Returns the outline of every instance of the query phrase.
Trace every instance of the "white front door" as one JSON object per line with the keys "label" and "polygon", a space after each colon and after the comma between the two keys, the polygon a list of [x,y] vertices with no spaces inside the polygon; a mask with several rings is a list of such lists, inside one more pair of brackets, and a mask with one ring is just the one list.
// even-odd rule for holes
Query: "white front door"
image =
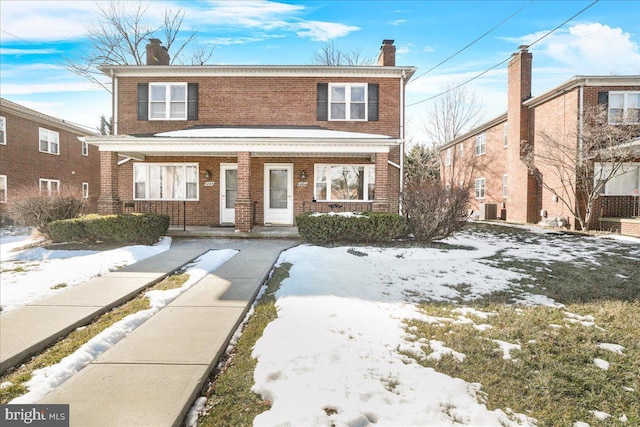
{"label": "white front door", "polygon": [[293,164],[266,164],[264,176],[264,220],[265,224],[293,225]]}
{"label": "white front door", "polygon": [[235,204],[237,196],[237,179],[238,169],[237,164],[225,163],[220,164],[220,224],[235,224]]}

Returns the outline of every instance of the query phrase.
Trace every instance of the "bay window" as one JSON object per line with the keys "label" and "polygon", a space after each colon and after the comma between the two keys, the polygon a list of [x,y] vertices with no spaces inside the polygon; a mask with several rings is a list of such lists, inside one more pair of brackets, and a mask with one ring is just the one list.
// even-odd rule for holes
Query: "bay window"
{"label": "bay window", "polygon": [[186,163],[136,163],[134,166],[134,199],[139,200],[198,200],[199,196],[198,191],[198,164]]}
{"label": "bay window", "polygon": [[318,201],[364,201],[373,200],[375,196],[375,165],[316,165],[315,170],[315,199]]}

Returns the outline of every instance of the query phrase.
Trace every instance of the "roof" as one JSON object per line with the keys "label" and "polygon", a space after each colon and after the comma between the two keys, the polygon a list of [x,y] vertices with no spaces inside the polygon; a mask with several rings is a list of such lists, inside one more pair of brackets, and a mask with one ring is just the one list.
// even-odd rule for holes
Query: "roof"
{"label": "roof", "polygon": [[47,115],[31,109],[3,98],[0,98],[0,107],[3,111],[7,111],[19,116],[29,119],[41,121],[58,127],[79,135],[97,135],[98,133],[95,129],[91,129],[80,125],[68,122],[62,119]]}
{"label": "roof", "polygon": [[315,65],[187,65],[117,65],[104,64],[98,67],[102,72],[110,76],[128,77],[197,76],[283,77],[287,76],[304,77],[346,77],[399,78],[404,77],[408,81],[418,68],[410,66],[337,66]]}
{"label": "roof", "polygon": [[481,133],[485,131],[490,128],[507,121],[507,114],[505,113],[475,128],[470,131],[451,140],[445,144],[439,147],[441,151],[450,147],[473,136]]}

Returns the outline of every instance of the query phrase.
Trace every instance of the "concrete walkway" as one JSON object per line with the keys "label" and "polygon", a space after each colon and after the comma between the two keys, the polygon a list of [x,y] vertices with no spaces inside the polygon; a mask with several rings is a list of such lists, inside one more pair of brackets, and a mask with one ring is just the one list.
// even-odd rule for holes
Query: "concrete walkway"
{"label": "concrete walkway", "polygon": [[96,278],[64,291],[0,315],[0,373],[22,362],[80,326],[90,323],[94,318],[127,301],[147,287],[157,282],[208,250],[208,240],[180,240],[176,239],[169,250],[118,270]]}
{"label": "concrete walkway", "polygon": [[65,403],[70,405],[71,426],[177,426],[181,424],[186,414],[230,340],[233,333],[245,315],[281,251],[297,244],[295,240],[204,240],[206,247],[239,249],[239,253],[211,274],[192,287],[77,374],[37,403]]}

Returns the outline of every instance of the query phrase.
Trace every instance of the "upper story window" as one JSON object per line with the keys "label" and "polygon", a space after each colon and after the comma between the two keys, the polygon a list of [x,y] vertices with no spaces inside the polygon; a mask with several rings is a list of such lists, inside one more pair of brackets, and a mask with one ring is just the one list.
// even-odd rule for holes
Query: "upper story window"
{"label": "upper story window", "polygon": [[502,184],[502,192],[503,198],[505,198],[506,200],[508,193],[508,175],[506,174],[503,175]]}
{"label": "upper story window", "polygon": [[89,154],[89,150],[88,143],[85,141],[83,141],[81,142],[82,146],[81,151],[83,156],[88,156]]}
{"label": "upper story window", "polygon": [[198,200],[198,164],[192,163],[135,163],[134,168],[134,199],[139,200]]}
{"label": "upper story window", "polygon": [[0,175],[0,203],[5,203],[7,200],[7,176],[5,175]]}
{"label": "upper story window", "polygon": [[60,180],[44,179],[39,179],[39,188],[41,194],[51,195],[59,193],[60,187]]}
{"label": "upper story window", "polygon": [[448,147],[445,154],[445,164],[446,166],[450,166],[451,164],[452,154],[451,147]]}
{"label": "upper story window", "polygon": [[7,141],[6,140],[6,118],[1,116],[0,117],[0,144],[6,145]]}
{"label": "upper story window", "polygon": [[506,123],[504,124],[503,137],[503,147],[506,148],[508,147],[508,123]]}
{"label": "upper story window", "polygon": [[366,120],[367,114],[367,84],[330,84],[329,96],[330,114],[329,116],[330,120]]}
{"label": "upper story window", "polygon": [[42,128],[39,128],[39,151],[59,155],[59,133],[57,132]]}
{"label": "upper story window", "polygon": [[477,178],[479,179],[475,179],[475,198],[477,199],[481,199],[485,198],[485,178]]}
{"label": "upper story window", "polygon": [[186,120],[187,116],[187,83],[149,83],[149,120]]}
{"label": "upper story window", "polygon": [[483,155],[486,153],[486,136],[484,133],[477,136],[475,142],[475,152],[476,156]]}
{"label": "upper story window", "polygon": [[464,142],[462,142],[458,145],[459,153],[459,157],[463,157],[464,155]]}
{"label": "upper story window", "polygon": [[608,122],[611,124],[619,124],[623,123],[630,124],[640,124],[640,92],[615,92],[609,92],[608,103]]}
{"label": "upper story window", "polygon": [[315,170],[315,199],[319,201],[362,201],[373,200],[375,195],[375,165],[347,165],[316,165]]}

